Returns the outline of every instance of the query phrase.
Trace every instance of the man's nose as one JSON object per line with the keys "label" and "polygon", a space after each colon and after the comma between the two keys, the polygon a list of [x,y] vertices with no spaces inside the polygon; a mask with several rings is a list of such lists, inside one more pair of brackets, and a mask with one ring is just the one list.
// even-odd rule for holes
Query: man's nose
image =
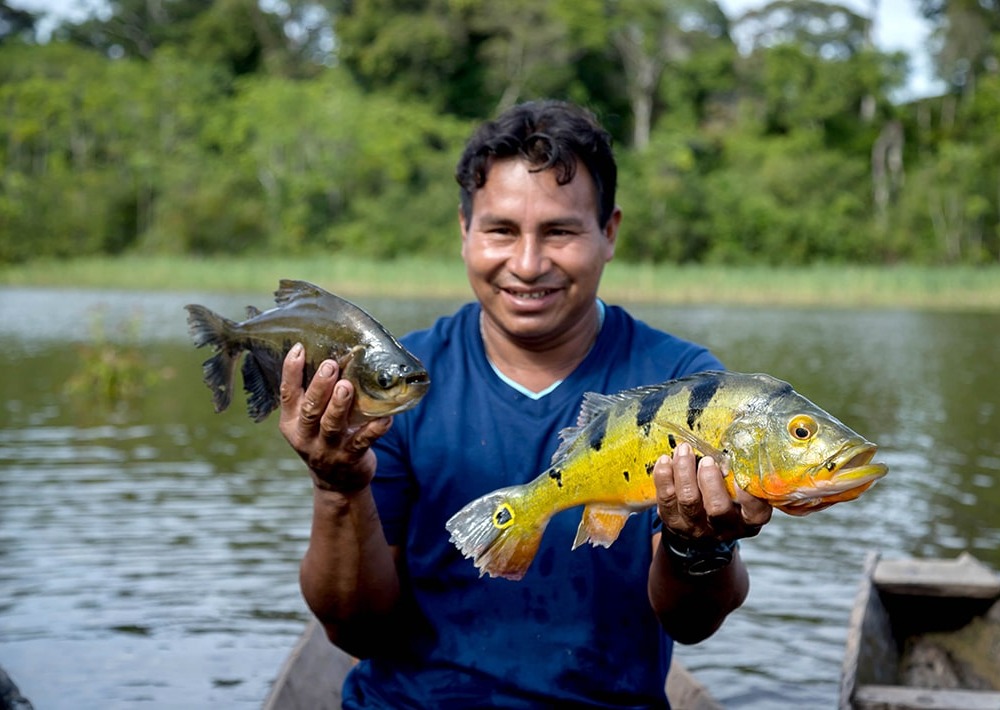
{"label": "man's nose", "polygon": [[517,277],[525,281],[531,281],[547,271],[550,266],[550,260],[546,253],[543,242],[540,238],[531,234],[527,234],[517,241],[514,253],[510,260],[510,269]]}

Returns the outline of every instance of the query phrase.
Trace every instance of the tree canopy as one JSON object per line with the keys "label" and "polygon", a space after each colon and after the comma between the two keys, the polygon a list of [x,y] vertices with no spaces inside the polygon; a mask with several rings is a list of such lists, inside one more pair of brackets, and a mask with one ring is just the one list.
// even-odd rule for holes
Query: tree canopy
{"label": "tree canopy", "polygon": [[727,17],[713,0],[555,0],[548,2],[469,0],[110,0],[107,13],[57,27],[46,43],[37,38],[38,17],[0,3],[0,261],[132,251],[185,253],[349,251],[370,256],[456,252],[454,163],[473,124],[519,101],[545,97],[570,99],[592,108],[616,137],[625,220],[618,254],[624,259],[748,263],[803,263],[817,261],[997,262],[1000,258],[1000,41],[1000,11],[995,0],[914,0],[936,25],[935,63],[948,88],[944,95],[899,105],[890,99],[906,80],[907,57],[872,47],[870,19],[844,6],[812,0],[779,0],[738,17]]}

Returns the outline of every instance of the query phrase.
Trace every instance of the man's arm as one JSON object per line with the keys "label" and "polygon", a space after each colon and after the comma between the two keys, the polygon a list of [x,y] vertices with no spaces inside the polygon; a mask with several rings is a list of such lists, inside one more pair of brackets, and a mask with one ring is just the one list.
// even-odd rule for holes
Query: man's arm
{"label": "man's arm", "polygon": [[687,570],[682,559],[668,548],[666,535],[694,544],[710,545],[714,542],[729,542],[754,535],[770,520],[772,509],[768,504],[740,491],[738,501],[733,501],[725,487],[721,469],[709,456],[697,463],[691,448],[682,443],[671,458],[663,455],[654,468],[658,513],[668,533],[653,535],[654,549],[648,584],[650,602],[665,630],[678,642],[690,644],[704,640],[718,629],[728,614],[742,605],[749,591],[749,574],[736,548],[730,564],[706,574],[694,575]]}
{"label": "man's arm", "polygon": [[324,627],[330,640],[347,652],[360,657],[370,655],[378,639],[384,639],[400,599],[400,581],[396,564],[399,551],[387,545],[369,484],[375,474],[376,458],[369,445],[388,430],[392,419],[382,418],[349,428],[348,421],[354,392],[350,382],[338,379],[338,369],[334,360],[322,363],[306,391],[301,386],[305,357],[303,349],[296,345],[284,360],[281,388],[281,432],[307,465],[314,484],[313,519],[309,544],[301,565],[300,585],[307,604]]}

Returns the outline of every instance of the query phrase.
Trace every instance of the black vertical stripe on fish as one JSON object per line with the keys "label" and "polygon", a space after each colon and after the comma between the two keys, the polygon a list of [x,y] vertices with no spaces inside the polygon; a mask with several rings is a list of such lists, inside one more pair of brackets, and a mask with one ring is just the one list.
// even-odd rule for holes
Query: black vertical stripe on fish
{"label": "black vertical stripe on fish", "polygon": [[588,427],[590,431],[588,442],[591,448],[595,451],[600,451],[606,433],[609,417],[610,410],[606,410],[601,412],[593,419]]}
{"label": "black vertical stripe on fish", "polygon": [[692,386],[688,407],[687,418],[687,425],[690,430],[694,431],[694,425],[701,416],[705,409],[714,397],[720,386],[720,379],[716,376],[702,379]]}
{"label": "black vertical stripe on fish", "polygon": [[549,477],[556,482],[557,486],[561,488],[563,484],[562,483],[562,470],[559,468],[552,468],[548,473]]}
{"label": "black vertical stripe on fish", "polygon": [[652,422],[661,408],[669,393],[668,387],[660,387],[648,393],[640,401],[640,405],[636,417],[636,425],[640,428],[648,435],[650,428]]}

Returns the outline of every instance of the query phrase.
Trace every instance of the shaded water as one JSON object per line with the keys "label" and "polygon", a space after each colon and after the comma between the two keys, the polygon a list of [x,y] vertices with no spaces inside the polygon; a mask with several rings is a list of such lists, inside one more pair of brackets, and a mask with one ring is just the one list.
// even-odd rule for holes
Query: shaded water
{"label": "shaded water", "polygon": [[[186,338],[182,304],[196,301],[235,316],[250,302],[264,307],[267,297],[6,289],[0,292],[0,366],[3,372],[0,417],[0,662],[38,708],[258,707],[307,617],[297,586],[297,565],[306,544],[311,506],[308,479],[276,430],[275,417],[255,426],[240,410],[214,415],[199,370],[206,353],[192,349]],[[1000,316],[877,311],[817,311],[634,307],[636,315],[678,334],[710,345],[731,369],[768,372],[782,378],[880,445],[891,474],[861,499],[801,519],[778,514],[760,536],[742,546],[754,580],[749,600],[712,639],[698,646],[679,648],[680,657],[728,708],[833,708],[848,616],[866,549],[879,548],[887,555],[954,555],[965,548],[1000,569],[1000,380],[995,371],[1000,344]],[[145,397],[115,409],[65,394],[98,315],[124,352],[133,346],[155,377]],[[361,302],[396,332],[425,326],[456,303],[371,301]]]}

